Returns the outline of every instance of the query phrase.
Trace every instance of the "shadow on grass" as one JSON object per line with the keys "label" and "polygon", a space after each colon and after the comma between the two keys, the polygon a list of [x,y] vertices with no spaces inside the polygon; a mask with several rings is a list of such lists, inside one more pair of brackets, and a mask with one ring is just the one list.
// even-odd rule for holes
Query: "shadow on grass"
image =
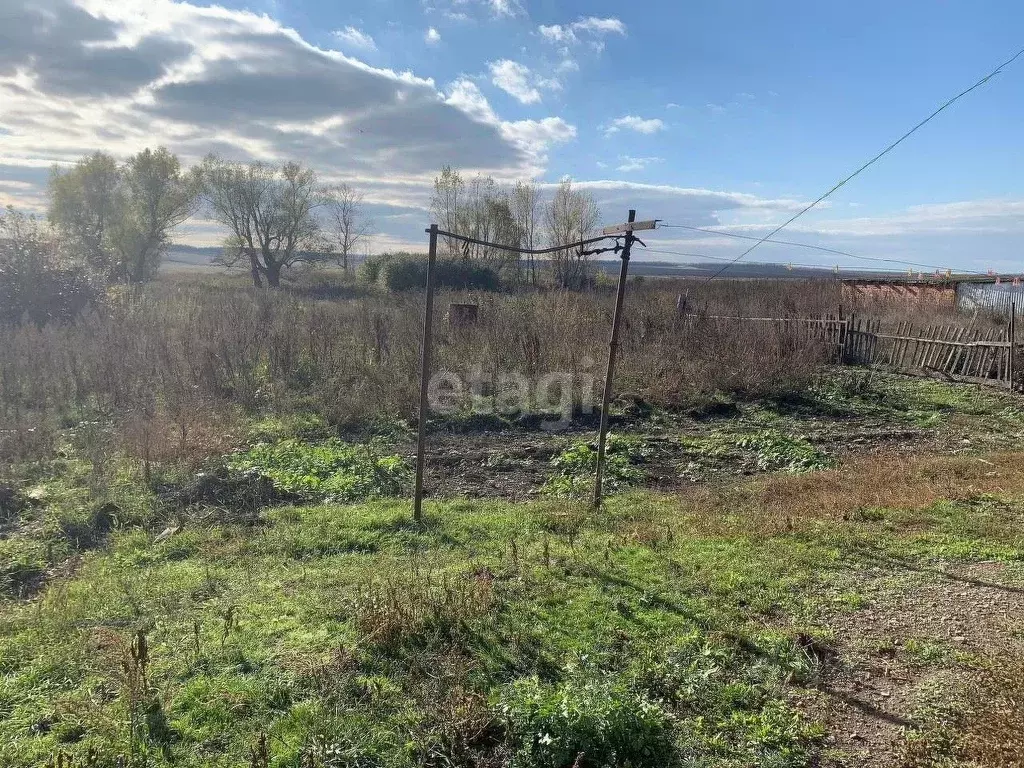
{"label": "shadow on grass", "polygon": [[887,552],[863,544],[853,543],[848,550],[848,554],[855,556],[879,566],[886,566],[892,569],[937,575],[947,580],[982,588],[989,588],[1013,594],[1024,594],[1024,588],[999,583],[971,576],[954,573],[942,568],[920,563],[907,558],[902,558]]}

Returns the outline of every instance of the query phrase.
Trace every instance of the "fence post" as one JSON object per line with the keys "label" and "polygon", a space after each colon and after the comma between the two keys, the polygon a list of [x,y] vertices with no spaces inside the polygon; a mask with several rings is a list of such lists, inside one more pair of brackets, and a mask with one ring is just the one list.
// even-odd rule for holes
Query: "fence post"
{"label": "fence post", "polygon": [[1009,339],[1008,364],[1008,381],[1010,393],[1015,390],[1016,348],[1016,302],[1012,300],[1008,335]]}
{"label": "fence post", "polygon": [[434,289],[434,278],[438,233],[438,225],[432,224],[429,230],[430,235],[426,282],[426,299],[421,364],[421,376],[418,424],[417,458],[414,503],[414,520],[419,523],[422,519],[422,505],[427,413],[429,408],[428,399],[431,359]]}

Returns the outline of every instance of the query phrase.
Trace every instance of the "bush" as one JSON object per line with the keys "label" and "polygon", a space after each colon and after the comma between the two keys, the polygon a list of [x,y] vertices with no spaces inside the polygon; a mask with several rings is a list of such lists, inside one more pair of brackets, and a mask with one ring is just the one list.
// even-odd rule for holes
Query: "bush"
{"label": "bush", "polygon": [[525,768],[568,768],[572,766],[664,766],[672,764],[671,753],[673,748],[671,718],[658,704],[631,690],[623,682],[602,680],[570,680],[554,686],[543,685],[536,677],[517,681],[506,689],[498,707],[514,756],[513,765]]}
{"label": "bush", "polygon": [[[373,281],[389,291],[396,292],[424,289],[426,282],[427,262],[425,256],[413,254],[395,254],[371,257],[361,266],[361,275],[364,280]],[[499,291],[501,286],[500,276],[494,268],[475,262],[453,259],[440,259],[436,262],[435,287],[457,290]]]}
{"label": "bush", "polygon": [[41,228],[37,221],[8,208],[5,213],[0,213],[0,323],[16,323],[26,318],[37,325],[43,325],[49,322],[70,322],[76,318],[88,307],[96,303],[102,295],[99,287],[89,276],[84,268],[63,258],[57,246]]}

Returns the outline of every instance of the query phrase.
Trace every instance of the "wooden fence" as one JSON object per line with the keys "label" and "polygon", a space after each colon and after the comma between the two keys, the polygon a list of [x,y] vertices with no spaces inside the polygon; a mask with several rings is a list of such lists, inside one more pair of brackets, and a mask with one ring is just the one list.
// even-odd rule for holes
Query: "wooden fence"
{"label": "wooden fence", "polygon": [[774,327],[781,336],[792,342],[803,343],[824,344],[831,362],[839,363],[843,362],[848,323],[837,315],[827,315],[820,318],[786,318],[726,316],[695,314],[680,315],[691,323],[708,322],[723,324],[740,322]]}
{"label": "wooden fence", "polygon": [[1024,345],[1016,343],[1016,317],[1011,313],[1008,327],[998,330],[985,330],[947,325],[914,326],[908,322],[901,322],[893,332],[882,332],[881,320],[832,316],[820,318],[786,318],[685,315],[685,317],[710,321],[766,324],[777,327],[782,334],[795,340],[825,343],[833,361],[841,364],[876,366],[914,375],[936,376],[956,381],[966,381],[1014,389],[1020,388],[1021,383],[1017,363],[1024,351]]}
{"label": "wooden fence", "polygon": [[1016,385],[1016,361],[1021,351],[1020,345],[1010,341],[1015,338],[1015,319],[1003,330],[984,330],[952,326],[934,325],[918,328],[907,322],[900,323],[894,333],[882,333],[879,321],[851,318],[848,322],[843,362],[849,364],[876,365],[911,374],[938,375],[952,380],[971,381],[1013,389]]}

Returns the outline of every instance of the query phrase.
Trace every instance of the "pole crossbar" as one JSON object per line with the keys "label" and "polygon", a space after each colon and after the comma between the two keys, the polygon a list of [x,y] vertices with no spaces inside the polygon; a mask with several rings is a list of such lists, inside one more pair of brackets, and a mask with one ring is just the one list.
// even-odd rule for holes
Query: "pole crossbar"
{"label": "pole crossbar", "polygon": [[[567,244],[539,249],[531,249],[505,245],[482,240],[438,229],[437,235],[469,243],[489,247],[509,252],[532,255],[543,255],[576,248],[610,239],[616,239],[625,235],[602,235]],[[432,232],[428,228],[427,233]]]}

